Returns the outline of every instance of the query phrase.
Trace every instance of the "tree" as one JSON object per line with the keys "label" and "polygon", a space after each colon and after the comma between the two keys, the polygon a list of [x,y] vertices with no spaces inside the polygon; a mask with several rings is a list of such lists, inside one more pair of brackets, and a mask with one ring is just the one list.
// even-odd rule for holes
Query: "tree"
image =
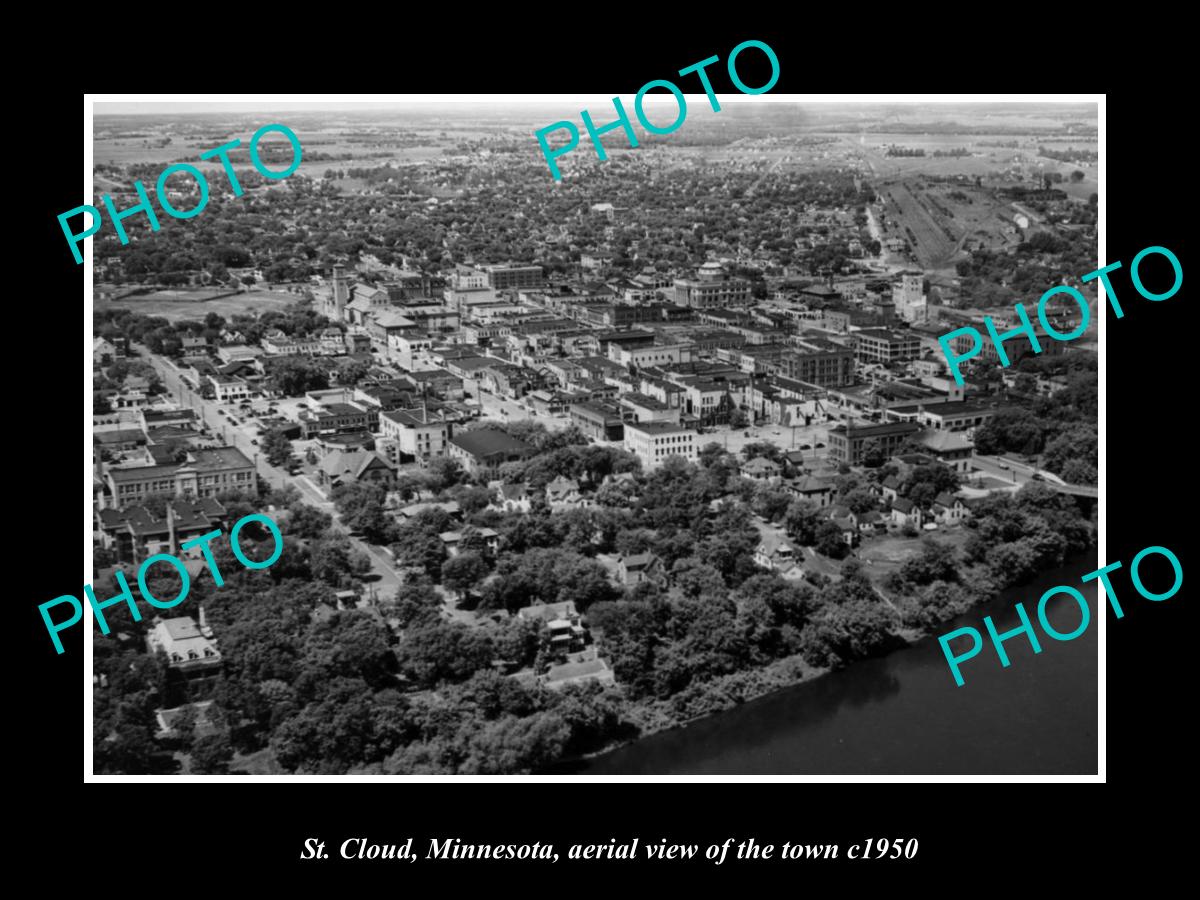
{"label": "tree", "polygon": [[443,563],[441,568],[442,584],[449,590],[465,595],[489,574],[489,569],[486,561],[478,552],[462,551]]}
{"label": "tree", "polygon": [[192,771],[197,774],[224,774],[228,772],[228,766],[233,756],[233,750],[228,735],[224,733],[219,733],[196,738],[191,747],[190,758]]}
{"label": "tree", "polygon": [[350,583],[352,577],[364,575],[372,570],[370,558],[360,550],[352,546],[348,537],[340,533],[330,533],[326,537],[313,541],[310,551],[310,567],[313,578],[323,581],[333,587],[340,587]]}
{"label": "tree", "polygon": [[842,502],[854,513],[860,515],[879,508],[879,497],[866,487],[856,487],[845,494],[842,498]]}
{"label": "tree", "polygon": [[758,457],[762,457],[779,464],[782,460],[782,450],[776,445],[767,441],[756,441],[744,445],[742,451],[744,458],[747,462]]}
{"label": "tree", "polygon": [[285,465],[292,457],[292,444],[282,431],[273,430],[265,437],[262,445],[269,464],[278,467]]}
{"label": "tree", "polygon": [[783,517],[789,508],[792,499],[791,495],[780,489],[767,484],[760,484],[755,491],[751,505],[755,514],[768,521],[775,521]]}
{"label": "tree", "polygon": [[361,532],[372,543],[387,544],[396,539],[398,529],[395,522],[385,511],[386,492],[381,486],[372,483],[357,482],[350,484],[337,486],[332,493],[332,498],[344,524],[353,531]]}
{"label": "tree", "polygon": [[1082,171],[1077,169],[1070,172],[1070,180],[1074,183],[1078,183],[1084,180],[1086,174]]}
{"label": "tree", "polygon": [[417,623],[406,630],[395,651],[401,671],[406,677],[422,687],[433,687],[444,681],[463,681],[490,664],[495,650],[488,636],[479,630],[458,623],[439,621]]}
{"label": "tree", "polygon": [[299,676],[296,681],[296,692],[302,696],[317,691],[331,679],[341,677],[361,679],[372,687],[381,688],[393,684],[394,658],[388,644],[389,632],[371,616],[359,610],[346,610],[325,619],[318,619],[310,625],[302,646]]}
{"label": "tree", "polygon": [[869,468],[876,468],[884,464],[887,460],[887,455],[879,441],[874,439],[869,439],[864,441],[861,461],[863,466]]}
{"label": "tree", "polygon": [[816,530],[814,546],[817,551],[832,559],[841,559],[848,555],[849,548],[844,538],[841,528],[829,520],[823,520]]}
{"label": "tree", "polygon": [[314,360],[301,356],[282,356],[268,359],[266,364],[269,386],[287,396],[293,397],[302,396],[306,391],[328,389],[328,378],[324,370]]}
{"label": "tree", "polygon": [[458,460],[448,457],[438,457],[431,460],[425,473],[425,479],[428,489],[438,493],[460,482],[465,474],[461,464]]}
{"label": "tree", "polygon": [[304,503],[296,502],[289,507],[289,515],[286,522],[287,532],[301,538],[310,539],[318,538],[328,533],[332,525],[332,516],[322,510]]}
{"label": "tree", "polygon": [[715,442],[710,442],[700,449],[698,456],[698,461],[701,467],[707,469],[711,468],[714,464],[725,456],[726,452],[722,445]]}

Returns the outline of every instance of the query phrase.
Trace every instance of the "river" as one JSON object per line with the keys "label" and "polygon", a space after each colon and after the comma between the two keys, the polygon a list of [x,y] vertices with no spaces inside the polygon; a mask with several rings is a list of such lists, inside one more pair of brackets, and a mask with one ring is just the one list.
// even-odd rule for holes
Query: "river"
{"label": "river", "polygon": [[[1096,581],[1080,586],[1080,576],[1097,568],[1094,554],[1087,554],[947,624],[938,634],[971,625],[985,635],[983,652],[963,665],[964,686],[957,688],[935,636],[896,652],[775,693],[684,727],[655,734],[570,767],[575,774],[1088,774],[1097,772],[1098,645]],[[1076,586],[1088,600],[1093,620],[1083,635],[1071,642],[1057,642],[1045,636],[1036,622],[1036,602],[1044,591],[1058,584]],[[1020,624],[1012,606],[1021,600],[1035,626],[1043,651],[1036,656],[1023,634],[1004,643],[1012,664],[1003,669],[986,638],[981,618],[990,613],[1001,633]],[[1048,621],[1065,634],[1078,627],[1080,611],[1070,597],[1060,596],[1049,602]]]}

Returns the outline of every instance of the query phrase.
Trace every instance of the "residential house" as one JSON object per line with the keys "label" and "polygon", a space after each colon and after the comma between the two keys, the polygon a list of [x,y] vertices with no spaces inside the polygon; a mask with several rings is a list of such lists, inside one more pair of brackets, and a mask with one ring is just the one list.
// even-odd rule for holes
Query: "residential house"
{"label": "residential house", "polygon": [[740,465],[740,475],[745,478],[756,481],[768,483],[778,481],[781,476],[781,469],[780,465],[765,457],[756,457]]}
{"label": "residential house", "polygon": [[317,469],[320,484],[330,490],[339,486],[362,482],[374,483],[388,489],[394,486],[396,479],[396,466],[376,452],[363,450],[346,451],[334,450],[322,459]]}
{"label": "residential house", "polygon": [[891,517],[893,524],[898,526],[911,525],[919,530],[922,526],[924,517],[921,508],[906,498],[897,498],[891,502]]}
{"label": "residential house", "polygon": [[160,651],[165,654],[170,669],[181,674],[190,681],[210,678],[218,674],[222,662],[221,655],[213,641],[207,636],[190,616],[157,619],[146,640],[148,650],[152,655]]}
{"label": "residential house", "polygon": [[[438,535],[450,557],[458,555],[464,535],[463,531],[447,531]],[[473,529],[476,534],[482,539],[489,553],[495,554],[499,548],[500,534],[491,528],[482,527]]]}
{"label": "residential house", "polygon": [[595,656],[589,659],[551,666],[542,678],[542,682],[548,689],[557,690],[572,684],[579,684],[593,681],[603,684],[615,683],[614,673],[603,658]]}
{"label": "residential house", "polygon": [[834,486],[830,481],[810,475],[804,475],[782,483],[783,490],[800,499],[814,503],[817,507],[822,508],[829,506],[832,502],[834,494]]}
{"label": "residential house", "polygon": [[785,577],[794,578],[804,573],[800,565],[800,555],[792,544],[784,536],[770,532],[764,532],[761,540],[755,550],[753,560],[759,566],[770,571],[774,571]]}
{"label": "residential house", "polygon": [[947,525],[960,522],[969,516],[969,511],[961,496],[945,492],[938,494],[932,506],[932,517],[939,525]]}
{"label": "residential house", "polygon": [[512,484],[494,481],[487,485],[494,491],[494,498],[489,508],[505,513],[516,513],[527,514],[531,511],[532,500],[528,485],[523,482]]}
{"label": "residential house", "polygon": [[573,602],[566,601],[559,603],[530,605],[519,610],[517,614],[520,620],[544,622],[550,634],[552,649],[557,652],[565,653],[582,650],[586,642],[587,632]]}
{"label": "residential house", "polygon": [[576,480],[563,477],[558,477],[547,484],[545,488],[545,494],[548,505],[552,511],[560,511],[586,508],[593,505],[591,500],[584,497]]}
{"label": "residential house", "polygon": [[659,583],[665,578],[665,570],[660,558],[650,551],[645,553],[622,556],[618,559],[618,573],[620,583],[626,587],[634,587],[644,582]]}

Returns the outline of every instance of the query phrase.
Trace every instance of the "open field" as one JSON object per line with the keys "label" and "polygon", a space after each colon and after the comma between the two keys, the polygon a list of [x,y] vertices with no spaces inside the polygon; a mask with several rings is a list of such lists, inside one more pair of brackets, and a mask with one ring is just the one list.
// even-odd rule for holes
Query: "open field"
{"label": "open field", "polygon": [[299,295],[269,291],[255,291],[212,299],[214,292],[197,290],[163,290],[148,294],[121,298],[110,305],[148,316],[161,316],[171,322],[203,319],[209,312],[214,312],[227,319],[236,314],[256,314],[268,311],[282,311],[289,305],[302,299]]}
{"label": "open field", "polygon": [[959,549],[966,543],[967,531],[959,525],[947,528],[940,528],[933,532],[921,532],[920,537],[906,537],[896,534],[884,536],[864,538],[856,553],[874,582],[879,583],[888,575],[898,570],[907,559],[917,555],[921,549],[921,538],[929,537],[943,544],[949,544]]}

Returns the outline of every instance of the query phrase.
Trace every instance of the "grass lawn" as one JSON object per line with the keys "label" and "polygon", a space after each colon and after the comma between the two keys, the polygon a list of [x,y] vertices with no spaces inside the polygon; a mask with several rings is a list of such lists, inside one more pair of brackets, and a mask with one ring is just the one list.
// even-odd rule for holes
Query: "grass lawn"
{"label": "grass lawn", "polygon": [[149,316],[162,316],[172,323],[182,320],[202,320],[209,312],[215,312],[228,320],[235,314],[257,314],[268,311],[283,311],[290,305],[303,300],[302,296],[283,292],[259,290],[213,299],[208,299],[225,291],[187,290],[164,290],[144,295],[126,297],[113,302],[114,306]]}
{"label": "grass lawn", "polygon": [[278,774],[285,774],[281,767],[277,763],[271,750],[267,748],[248,755],[237,754],[231,762],[229,768],[231,774],[269,775]]}

